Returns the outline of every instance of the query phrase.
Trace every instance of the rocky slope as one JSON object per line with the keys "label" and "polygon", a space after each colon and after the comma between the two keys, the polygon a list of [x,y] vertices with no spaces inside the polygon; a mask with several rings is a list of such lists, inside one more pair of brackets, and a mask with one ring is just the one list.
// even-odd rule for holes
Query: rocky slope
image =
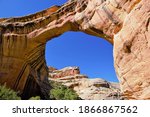
{"label": "rocky slope", "polygon": [[85,75],[80,74],[80,71],[78,67],[68,67],[58,70],[51,67],[49,67],[49,80],[52,81],[58,82],[63,84],[70,88],[71,88],[76,91],[80,98],[86,100],[117,100],[122,99],[120,92],[120,88],[118,83],[114,83],[108,82],[105,80],[98,78],[90,79]]}
{"label": "rocky slope", "polygon": [[32,96],[36,95],[40,95],[44,99],[48,98],[48,93],[50,88],[47,77],[48,75],[48,68],[47,68],[44,56],[45,56],[45,46],[46,42],[68,31],[81,31],[91,35],[101,37],[113,44],[114,44],[114,63],[118,78],[120,80],[121,90],[125,96],[129,99],[150,99],[150,68],[149,70],[150,62],[149,58],[150,56],[150,11],[150,4],[149,0],[69,0],[67,3],[61,6],[54,6],[50,8],[40,12],[30,15],[22,17],[10,18],[6,18],[0,19],[0,84],[5,84],[9,87],[19,92],[23,99],[26,99]]}

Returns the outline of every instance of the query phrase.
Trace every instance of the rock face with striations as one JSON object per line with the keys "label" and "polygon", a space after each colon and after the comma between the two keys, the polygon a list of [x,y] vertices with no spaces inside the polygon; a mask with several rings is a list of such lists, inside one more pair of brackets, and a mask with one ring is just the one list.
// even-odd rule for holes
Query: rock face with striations
{"label": "rock face with striations", "polygon": [[74,76],[80,74],[80,72],[78,67],[67,67],[60,70],[58,70],[52,67],[49,67],[49,77],[54,78],[60,78],[68,76]]}
{"label": "rock face with striations", "polygon": [[67,3],[61,6],[54,6],[46,10],[30,15],[22,17],[10,18],[6,18],[0,19],[0,84],[5,84],[9,87],[19,92],[23,99],[26,99],[30,97],[35,95],[39,95],[44,99],[48,97],[48,93],[50,88],[47,77],[48,77],[48,68],[47,68],[44,56],[45,54],[45,45],[47,41],[64,33],[68,31],[81,31],[91,35],[94,35],[105,39],[114,45],[114,62],[117,74],[120,81],[122,91],[127,99],[150,99],[150,72],[149,68],[150,64],[149,60],[150,54],[149,42],[150,36],[150,4],[149,0],[69,0]]}
{"label": "rock face with striations", "polygon": [[120,92],[120,88],[118,83],[106,82],[108,81],[99,78],[89,79],[88,76],[80,74],[80,72],[79,67],[66,67],[62,69],[59,70],[55,69],[52,70],[53,67],[49,67],[49,80],[61,83],[66,86],[76,91],[80,98],[86,100],[118,100],[122,99],[121,93]]}

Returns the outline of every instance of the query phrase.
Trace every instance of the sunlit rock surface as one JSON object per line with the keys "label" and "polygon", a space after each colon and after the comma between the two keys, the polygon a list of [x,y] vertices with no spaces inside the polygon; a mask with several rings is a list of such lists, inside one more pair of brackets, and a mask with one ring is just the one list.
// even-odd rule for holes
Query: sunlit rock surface
{"label": "sunlit rock surface", "polygon": [[149,44],[150,32],[150,24],[149,26],[150,18],[150,4],[149,0],[69,0],[67,3],[61,6],[54,6],[50,8],[40,12],[30,15],[22,17],[10,18],[6,18],[0,19],[0,84],[6,84],[6,86],[11,88],[19,92],[22,97],[22,99],[26,99],[32,96],[36,95],[40,95],[44,99],[48,98],[48,94],[50,87],[48,81],[48,68],[47,68],[44,56],[45,54],[45,46],[46,42],[68,31],[81,31],[91,35],[101,37],[113,44],[114,44],[114,62],[117,74],[120,81],[121,86],[121,90],[124,95],[127,99],[150,99],[150,72],[149,68],[150,64],[149,60],[150,54]]}
{"label": "sunlit rock surface", "polygon": [[49,75],[49,80],[61,83],[66,86],[76,91],[80,98],[86,100],[119,100],[123,98],[121,95],[120,90],[119,83],[117,83],[109,82],[103,79],[99,78],[94,78],[92,79],[85,75],[80,74],[80,72],[79,67],[68,67],[61,69],[58,70],[54,69],[52,71],[50,66]]}

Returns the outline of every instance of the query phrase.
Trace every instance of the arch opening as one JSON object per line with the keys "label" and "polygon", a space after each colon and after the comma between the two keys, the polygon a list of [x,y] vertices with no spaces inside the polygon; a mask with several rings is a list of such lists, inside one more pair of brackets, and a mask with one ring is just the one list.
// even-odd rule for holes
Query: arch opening
{"label": "arch opening", "polygon": [[51,66],[58,69],[61,69],[65,67],[72,66],[76,66],[80,68],[80,70],[81,74],[85,74],[86,75],[90,78],[100,78],[104,79],[108,81],[114,82],[118,82],[118,80],[114,69],[113,60],[113,48],[112,44],[111,44],[105,40],[98,37],[93,36],[80,32],[73,32],[69,31],[58,37],[54,38],[46,43],[46,50],[45,55],[47,66]]}

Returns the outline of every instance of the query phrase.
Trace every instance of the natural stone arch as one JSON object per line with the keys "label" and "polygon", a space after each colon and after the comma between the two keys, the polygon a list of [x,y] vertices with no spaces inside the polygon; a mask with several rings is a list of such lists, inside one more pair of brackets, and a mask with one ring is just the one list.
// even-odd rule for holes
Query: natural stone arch
{"label": "natural stone arch", "polygon": [[57,69],[61,69],[68,66],[78,66],[82,72],[80,73],[85,74],[91,79],[92,78],[102,78],[108,81],[117,82],[118,82],[115,71],[113,63],[113,45],[104,39],[90,35],[81,32],[77,32],[69,31],[51,40],[46,43],[46,48],[45,55],[47,66],[49,66],[53,67]]}
{"label": "natural stone arch", "polygon": [[[134,1],[118,0],[73,0],[61,6],[54,6],[48,9],[35,14],[23,17],[16,18],[0,19],[0,83],[5,84],[15,90],[19,90],[21,95],[25,99],[33,95],[39,95],[43,98],[47,98],[50,87],[48,83],[47,76],[47,67],[45,63],[44,55],[45,46],[46,42],[54,37],[58,36],[67,31],[81,31],[93,35],[104,38],[110,42],[115,44],[114,48],[114,52],[115,66],[117,73],[121,83],[123,93],[127,95],[128,98],[133,98],[138,99],[143,98],[145,99],[150,97],[150,92],[145,96],[141,93],[142,91],[135,88],[139,82],[141,78],[140,74],[141,72],[137,74],[137,82],[133,82],[132,84],[129,84],[135,74],[134,72],[132,76],[130,72],[127,76],[123,75],[130,70],[125,71],[124,69],[129,68],[125,65],[130,65],[129,69],[133,68],[130,62],[125,62],[129,57],[134,55],[130,46],[134,45],[133,41],[137,38],[136,34],[140,34],[139,29],[143,29],[142,33],[147,35],[140,38],[147,39],[149,36],[149,17],[148,12],[150,9],[148,0],[132,0]],[[127,34],[132,36],[126,42],[126,37],[123,33]],[[135,15],[144,16],[145,19],[141,19]],[[140,86],[144,87],[148,84],[141,84]],[[130,58],[133,62],[136,59],[132,57]],[[132,25],[134,20],[136,25]],[[136,70],[141,67],[135,67]],[[148,88],[144,88],[144,90],[148,90]],[[133,21],[129,18],[132,17]],[[135,64],[140,62],[134,62]],[[132,29],[129,31],[127,30]]]}

